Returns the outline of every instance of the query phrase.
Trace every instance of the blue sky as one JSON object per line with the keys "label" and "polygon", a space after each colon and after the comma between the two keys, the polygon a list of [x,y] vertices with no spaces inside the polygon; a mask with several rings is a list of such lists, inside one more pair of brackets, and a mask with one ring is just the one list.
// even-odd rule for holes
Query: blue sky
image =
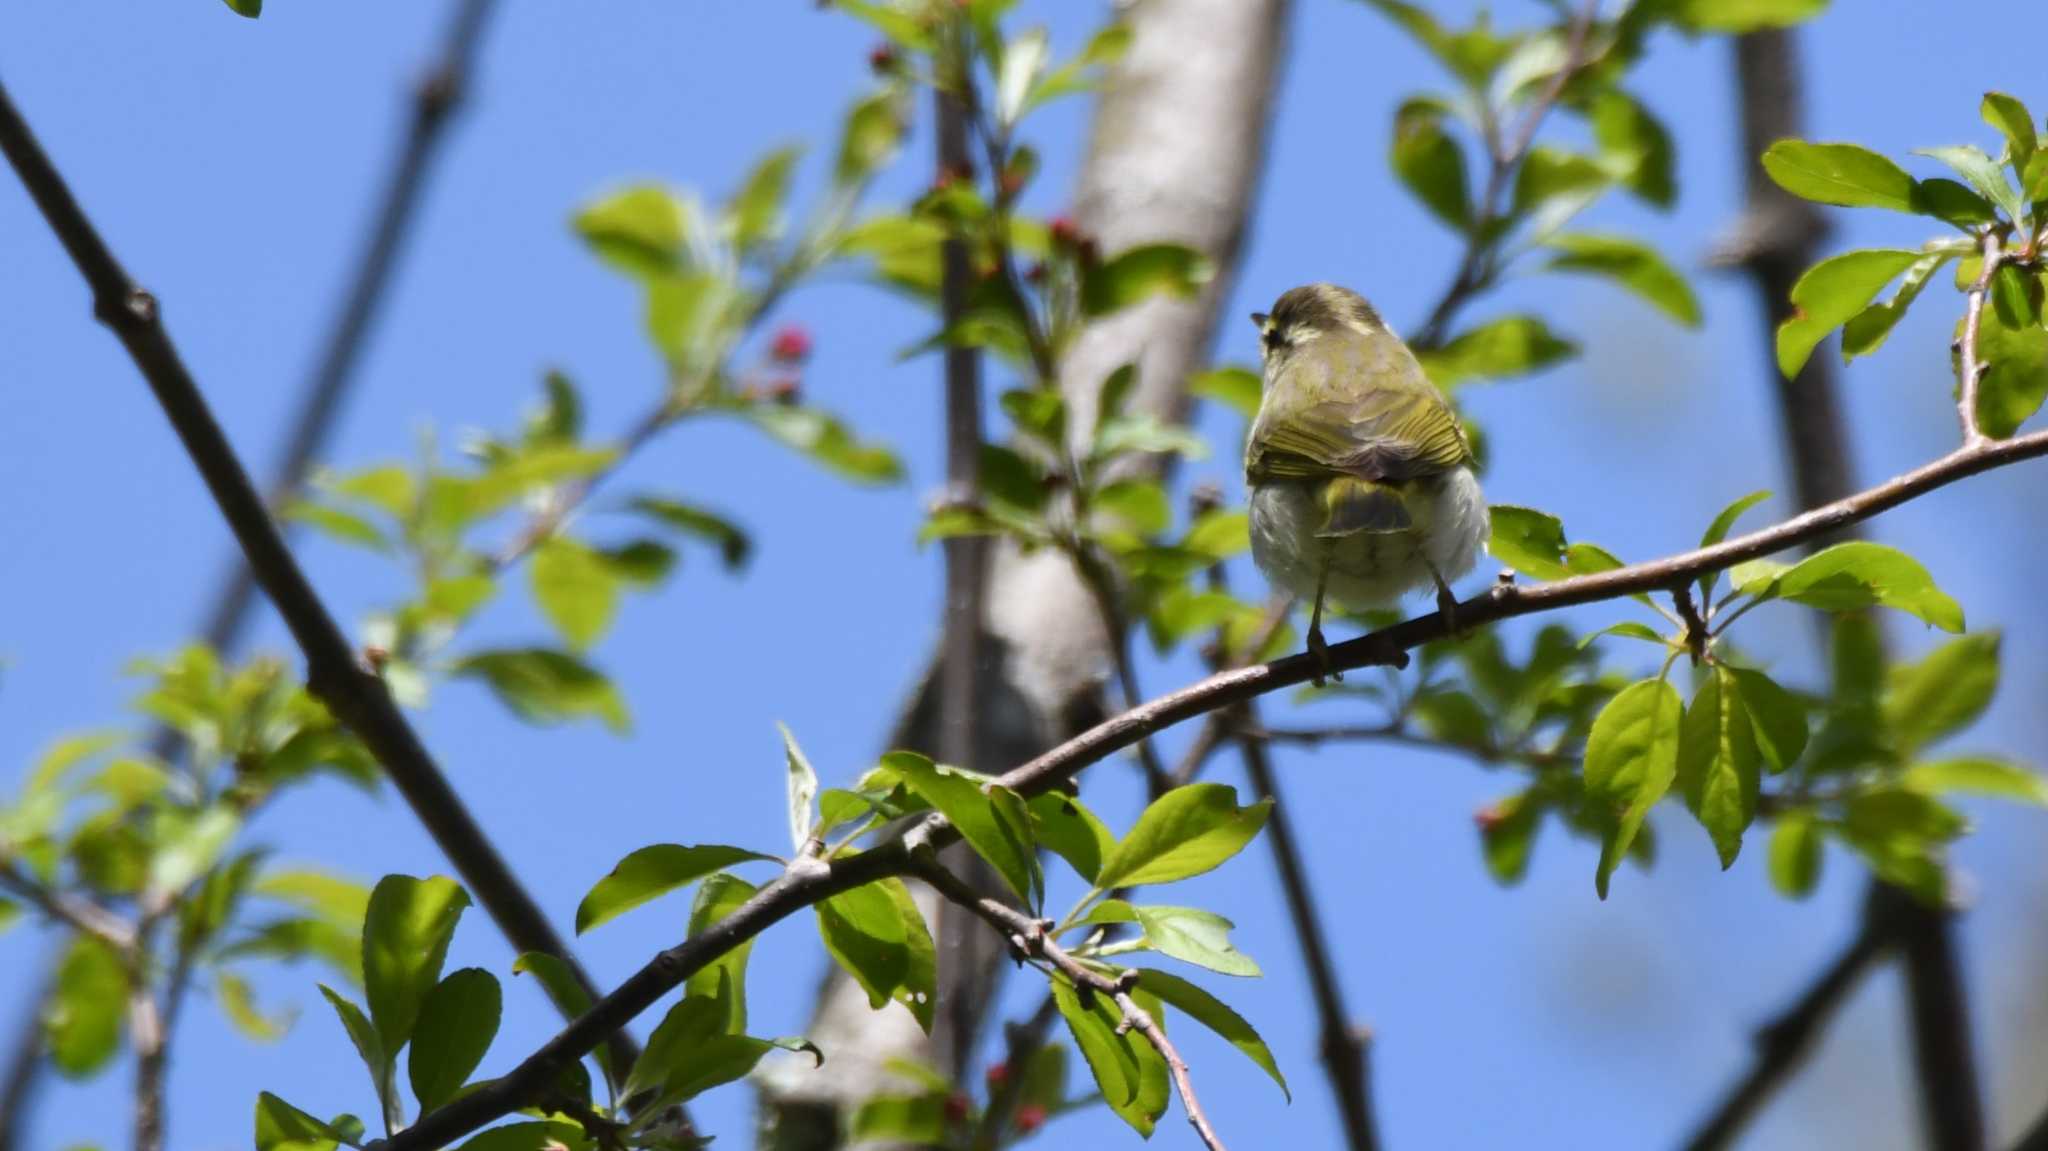
{"label": "blue sky", "polygon": [[[1375,1089],[1390,1146],[1641,1146],[1673,1142],[1745,1063],[1749,1031],[1852,932],[1863,876],[1839,855],[1805,905],[1772,895],[1755,844],[1726,875],[1682,811],[1659,811],[1664,851],[1653,875],[1625,871],[1606,904],[1593,899],[1589,847],[1546,834],[1524,884],[1502,891],[1483,872],[1470,815],[1514,783],[1450,759],[1378,747],[1283,754],[1284,790],[1309,848],[1352,1008],[1375,1035]],[[563,924],[590,883],[627,850],[661,840],[775,847],[784,835],[776,720],[791,724],[831,782],[868,765],[936,634],[940,561],[912,544],[923,498],[941,479],[935,363],[895,359],[928,321],[881,291],[839,282],[797,292],[781,313],[816,334],[810,390],[907,458],[906,486],[854,489],[738,427],[687,428],[635,461],[630,478],[722,506],[756,529],[758,559],[737,579],[696,555],[662,596],[634,601],[598,657],[628,691],[635,733],[523,727],[471,686],[446,686],[419,720],[427,741],[520,872]],[[422,428],[512,427],[549,366],[581,380],[596,429],[623,427],[660,380],[630,285],[592,261],[565,226],[574,207],[609,187],[645,176],[724,193],[769,145],[829,141],[841,108],[864,85],[868,31],[800,0],[506,6],[489,32],[472,101],[455,129],[331,454],[344,465],[407,455]],[[167,322],[237,445],[262,470],[331,310],[416,75],[447,5],[334,6],[275,0],[259,23],[189,0],[180,4],[12,5],[0,10],[0,75],[132,272],[162,298]],[[0,780],[16,780],[56,735],[121,717],[125,661],[186,640],[219,572],[228,538],[161,416],[17,185],[0,183]],[[1708,324],[1688,333],[1599,283],[1512,283],[1474,316],[1532,307],[1585,343],[1584,359],[1471,397],[1493,447],[1489,497],[1559,513],[1574,534],[1636,559],[1680,549],[1734,495],[1784,485],[1755,304],[1743,282],[1698,267],[1739,206],[1729,47],[1662,36],[1635,85],[1679,140],[1681,204],[1666,216],[1617,202],[1591,222],[1642,231],[1697,277]],[[1313,278],[1348,282],[1411,328],[1450,273],[1454,243],[1391,183],[1383,163],[1393,103],[1439,80],[1421,54],[1361,4],[1300,0],[1268,175],[1230,315]],[[1984,0],[1965,22],[1901,0],[1838,4],[1805,34],[1814,137],[1855,139],[1891,153],[1985,136],[1977,96],[2000,87],[2048,108],[2022,28],[2024,0]],[[1979,627],[2013,625],[2004,692],[1966,746],[2023,755],[2042,746],[2043,659],[2027,633],[2043,549],[2027,499],[2039,476],[2017,470],[1969,482],[1886,516],[1875,534],[1918,553]],[[1338,1132],[1314,1054],[1316,1025],[1273,878],[1259,849],[1184,894],[1231,917],[1268,978],[1226,989],[1272,1043],[1296,1089],[1292,1107],[1218,1042],[1186,1040],[1211,1117],[1241,1145],[1333,1146]],[[1978,892],[1963,940],[1996,1132],[2041,1108],[2042,814],[1986,806],[1957,856]],[[174,1146],[241,1147],[259,1088],[319,1111],[369,1108],[353,1053],[301,968],[264,974],[264,1001],[304,1009],[277,1046],[252,1046],[202,1002],[185,1016],[171,1081]],[[1909,1146],[1913,1113],[1895,975],[1869,980],[1809,1070],[1754,1128],[1752,1147]],[[1945,449],[1954,434],[1944,347],[1957,299],[1933,291],[1883,352],[1844,379],[1862,476],[1889,475]],[[360,875],[448,870],[401,803],[324,787],[289,798],[255,829],[287,855]],[[773,929],[753,952],[756,1029],[798,1032],[822,953],[802,920]],[[30,1144],[125,1143],[127,1069],[47,1095]],[[300,552],[339,616],[351,621],[403,591],[400,572],[319,541]],[[601,981],[616,981],[681,932],[681,900],[630,915],[578,944]],[[1070,101],[1032,121],[1046,165],[1035,204],[1057,207],[1085,137],[1086,104]],[[1765,609],[1744,639],[1793,679],[1809,668],[1805,621]],[[553,1028],[539,997],[519,986],[486,1074],[507,1067]],[[1839,217],[1838,244],[1917,243],[1920,221],[1866,212]],[[24,988],[48,949],[38,930],[18,928],[0,942],[0,987]],[[479,625],[480,643],[538,639],[542,626],[520,595],[506,595]],[[450,960],[508,970],[510,954],[480,913],[471,913]],[[1106,6],[1042,1],[1020,6],[1073,46]],[[750,1093],[728,1088],[696,1107],[709,1129],[744,1145]],[[1136,810],[1129,772],[1106,766],[1090,793],[1123,821]],[[1053,1129],[1089,1145],[1126,1145],[1115,1119],[1092,1112]],[[878,191],[899,201],[926,178],[916,147]],[[1152,693],[1195,679],[1193,658],[1142,667]],[[1242,490],[1228,449],[1185,473]],[[1254,356],[1250,325],[1224,323],[1220,359]],[[1201,430],[1232,446],[1234,420],[1211,413]],[[266,619],[260,646],[288,652],[283,630]],[[19,990],[0,995],[0,1027],[22,1009]],[[1531,18],[1541,6],[1508,0],[1501,19]],[[1894,627],[1907,649],[1930,642],[1917,625]],[[1573,613],[1587,627],[1618,617],[1597,607]],[[1191,1142],[1174,1116],[1157,1139]]]}

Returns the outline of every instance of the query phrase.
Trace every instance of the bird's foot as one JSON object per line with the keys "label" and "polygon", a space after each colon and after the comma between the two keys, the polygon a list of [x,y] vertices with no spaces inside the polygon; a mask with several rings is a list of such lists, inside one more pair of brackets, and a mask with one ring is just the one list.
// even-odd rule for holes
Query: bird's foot
{"label": "bird's foot", "polygon": [[1307,635],[1307,651],[1315,659],[1319,670],[1312,677],[1312,685],[1318,688],[1325,687],[1325,678],[1341,683],[1343,679],[1342,673],[1333,667],[1329,646],[1318,626],[1312,626]]}
{"label": "bird's foot", "polygon": [[1439,576],[1436,581],[1436,602],[1438,611],[1444,622],[1446,635],[1456,639],[1460,634],[1458,619],[1458,600],[1456,595]]}

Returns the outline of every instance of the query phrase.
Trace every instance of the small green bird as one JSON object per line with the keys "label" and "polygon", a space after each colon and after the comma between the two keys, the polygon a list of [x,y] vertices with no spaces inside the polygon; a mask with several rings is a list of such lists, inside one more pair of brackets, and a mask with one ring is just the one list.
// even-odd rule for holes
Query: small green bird
{"label": "small green bird", "polygon": [[1250,495],[1250,538],[1255,562],[1275,585],[1313,602],[1307,645],[1328,670],[1328,647],[1319,628],[1325,596],[1349,608],[1388,607],[1413,590],[1435,584],[1439,608],[1450,615],[1457,601],[1447,582],[1469,572],[1489,532],[1487,508],[1471,466],[1472,455],[1456,418],[1409,348],[1357,292],[1322,282],[1282,293],[1270,313],[1251,316],[1262,330],[1264,394],[1248,440],[1245,465]]}

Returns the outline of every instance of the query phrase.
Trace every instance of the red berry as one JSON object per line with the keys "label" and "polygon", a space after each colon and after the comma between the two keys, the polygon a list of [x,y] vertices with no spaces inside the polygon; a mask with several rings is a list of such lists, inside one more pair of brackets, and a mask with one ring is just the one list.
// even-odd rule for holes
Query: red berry
{"label": "red berry", "polygon": [[1080,232],[1078,227],[1070,217],[1064,215],[1053,218],[1049,223],[1050,238],[1055,245],[1066,247],[1073,247],[1080,242]]}
{"label": "red berry", "polygon": [[998,1086],[1007,1081],[1009,1074],[1009,1068],[1005,1062],[997,1062],[990,1065],[985,1072],[986,1081],[991,1087]]}
{"label": "red berry", "polygon": [[775,333],[770,345],[770,357],[778,362],[794,364],[804,362],[812,353],[812,339],[808,332],[800,326],[786,325]]}
{"label": "red berry", "polygon": [[1046,1108],[1035,1104],[1027,1104],[1017,1109],[1015,1120],[1015,1129],[1022,1134],[1030,1134],[1041,1128],[1047,1120]]}
{"label": "red berry", "polygon": [[968,1118],[971,1108],[971,1102],[965,1094],[955,1092],[948,1097],[944,1104],[944,1112],[947,1122],[955,1124],[962,1123]]}

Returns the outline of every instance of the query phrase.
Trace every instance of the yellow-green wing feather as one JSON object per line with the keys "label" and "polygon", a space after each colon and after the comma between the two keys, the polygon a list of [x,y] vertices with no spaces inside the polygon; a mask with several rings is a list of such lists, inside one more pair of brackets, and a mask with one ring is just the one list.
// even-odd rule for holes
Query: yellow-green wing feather
{"label": "yellow-green wing feather", "polygon": [[1293,356],[1283,371],[1255,433],[1246,465],[1252,480],[1352,477],[1370,482],[1399,481],[1442,473],[1469,462],[1469,452],[1453,413],[1406,348],[1390,335],[1352,338],[1324,338]]}

